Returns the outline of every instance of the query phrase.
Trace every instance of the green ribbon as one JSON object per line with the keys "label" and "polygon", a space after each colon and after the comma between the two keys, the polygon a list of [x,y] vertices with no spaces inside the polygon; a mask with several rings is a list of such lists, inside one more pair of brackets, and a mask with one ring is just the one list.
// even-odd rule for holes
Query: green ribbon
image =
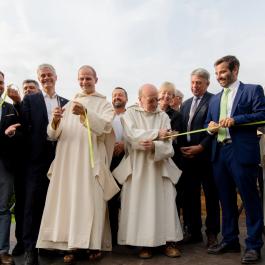
{"label": "green ribbon", "polygon": [[88,144],[89,144],[90,161],[91,167],[94,168],[94,153],[92,139],[92,135],[90,126],[88,117],[86,109],[84,107],[85,119],[87,127]]}
{"label": "green ribbon", "polygon": [[3,103],[4,103],[7,96],[7,91],[5,91],[4,94],[2,101],[0,103],[0,109],[2,107]]}
{"label": "green ribbon", "polygon": [[[202,128],[204,129],[200,129],[186,132],[183,133],[173,134],[169,136],[163,137],[163,139],[174,137],[176,137],[186,135],[198,133],[207,131],[210,129],[208,128]],[[265,124],[265,121],[259,121],[255,122],[251,122],[242,124],[234,125],[233,127],[243,126],[247,126],[258,125]],[[220,128],[219,126],[218,127],[214,127],[211,129],[215,129]]]}

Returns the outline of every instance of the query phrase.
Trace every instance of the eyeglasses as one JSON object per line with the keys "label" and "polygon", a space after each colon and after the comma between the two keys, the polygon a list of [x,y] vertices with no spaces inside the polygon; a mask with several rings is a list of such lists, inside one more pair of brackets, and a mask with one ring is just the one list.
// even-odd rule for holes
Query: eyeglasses
{"label": "eyeglasses", "polygon": [[144,96],[142,97],[146,99],[148,103],[154,103],[159,101],[160,100],[156,97],[146,97]]}

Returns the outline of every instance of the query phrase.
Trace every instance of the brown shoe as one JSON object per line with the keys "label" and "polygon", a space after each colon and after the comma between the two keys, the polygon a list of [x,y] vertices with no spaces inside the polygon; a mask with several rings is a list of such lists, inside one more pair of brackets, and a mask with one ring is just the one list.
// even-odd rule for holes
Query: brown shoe
{"label": "brown shoe", "polygon": [[208,234],[207,237],[207,248],[211,247],[218,244],[217,236],[213,234]]}
{"label": "brown shoe", "polygon": [[179,257],[181,256],[181,252],[180,251],[177,247],[175,242],[167,242],[164,248],[164,251],[163,251],[166,256],[173,258]]}
{"label": "brown shoe", "polygon": [[89,250],[89,259],[90,261],[94,261],[99,260],[102,256],[102,252],[99,250]]}
{"label": "brown shoe", "polygon": [[69,264],[73,264],[75,261],[74,255],[72,254],[66,254],[64,257],[64,263]]}
{"label": "brown shoe", "polygon": [[2,253],[4,254],[0,254],[0,264],[3,265],[13,265],[14,263],[13,259],[11,255],[7,253]]}
{"label": "brown shoe", "polygon": [[140,251],[138,255],[138,257],[144,259],[148,259],[152,258],[153,254],[152,253],[152,248],[148,247],[143,247]]}

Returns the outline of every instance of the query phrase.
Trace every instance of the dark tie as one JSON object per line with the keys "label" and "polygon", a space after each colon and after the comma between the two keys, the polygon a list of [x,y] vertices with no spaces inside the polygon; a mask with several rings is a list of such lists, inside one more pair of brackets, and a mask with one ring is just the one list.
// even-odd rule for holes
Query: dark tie
{"label": "dark tie", "polygon": [[[187,131],[190,131],[191,127],[191,123],[197,108],[199,103],[200,97],[197,97],[195,95],[191,106],[189,117],[187,128]],[[187,135],[187,140],[190,141],[190,135]]]}

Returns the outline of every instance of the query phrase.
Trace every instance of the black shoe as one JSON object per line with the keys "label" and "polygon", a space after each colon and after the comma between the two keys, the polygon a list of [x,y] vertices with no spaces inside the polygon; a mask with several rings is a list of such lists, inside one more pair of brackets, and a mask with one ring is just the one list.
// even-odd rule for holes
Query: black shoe
{"label": "black shoe", "polygon": [[226,253],[236,253],[240,252],[240,244],[238,243],[228,243],[222,242],[219,244],[217,244],[208,248],[207,252],[208,254],[212,254],[216,255]]}
{"label": "black shoe", "polygon": [[17,243],[14,248],[12,252],[12,256],[19,256],[23,254],[24,254],[25,250],[23,244],[21,243]]}
{"label": "black shoe", "polygon": [[241,263],[244,264],[254,264],[260,261],[261,259],[260,251],[255,250],[251,249],[247,250],[246,250],[242,258],[241,259]]}
{"label": "black shoe", "polygon": [[195,233],[191,233],[186,225],[183,230],[184,230],[183,241],[182,239],[181,243],[186,244],[192,244],[199,243],[203,241],[203,238],[201,232]]}
{"label": "black shoe", "polygon": [[38,260],[38,254],[36,250],[32,251],[26,251],[25,254],[25,260],[24,265],[39,265]]}

